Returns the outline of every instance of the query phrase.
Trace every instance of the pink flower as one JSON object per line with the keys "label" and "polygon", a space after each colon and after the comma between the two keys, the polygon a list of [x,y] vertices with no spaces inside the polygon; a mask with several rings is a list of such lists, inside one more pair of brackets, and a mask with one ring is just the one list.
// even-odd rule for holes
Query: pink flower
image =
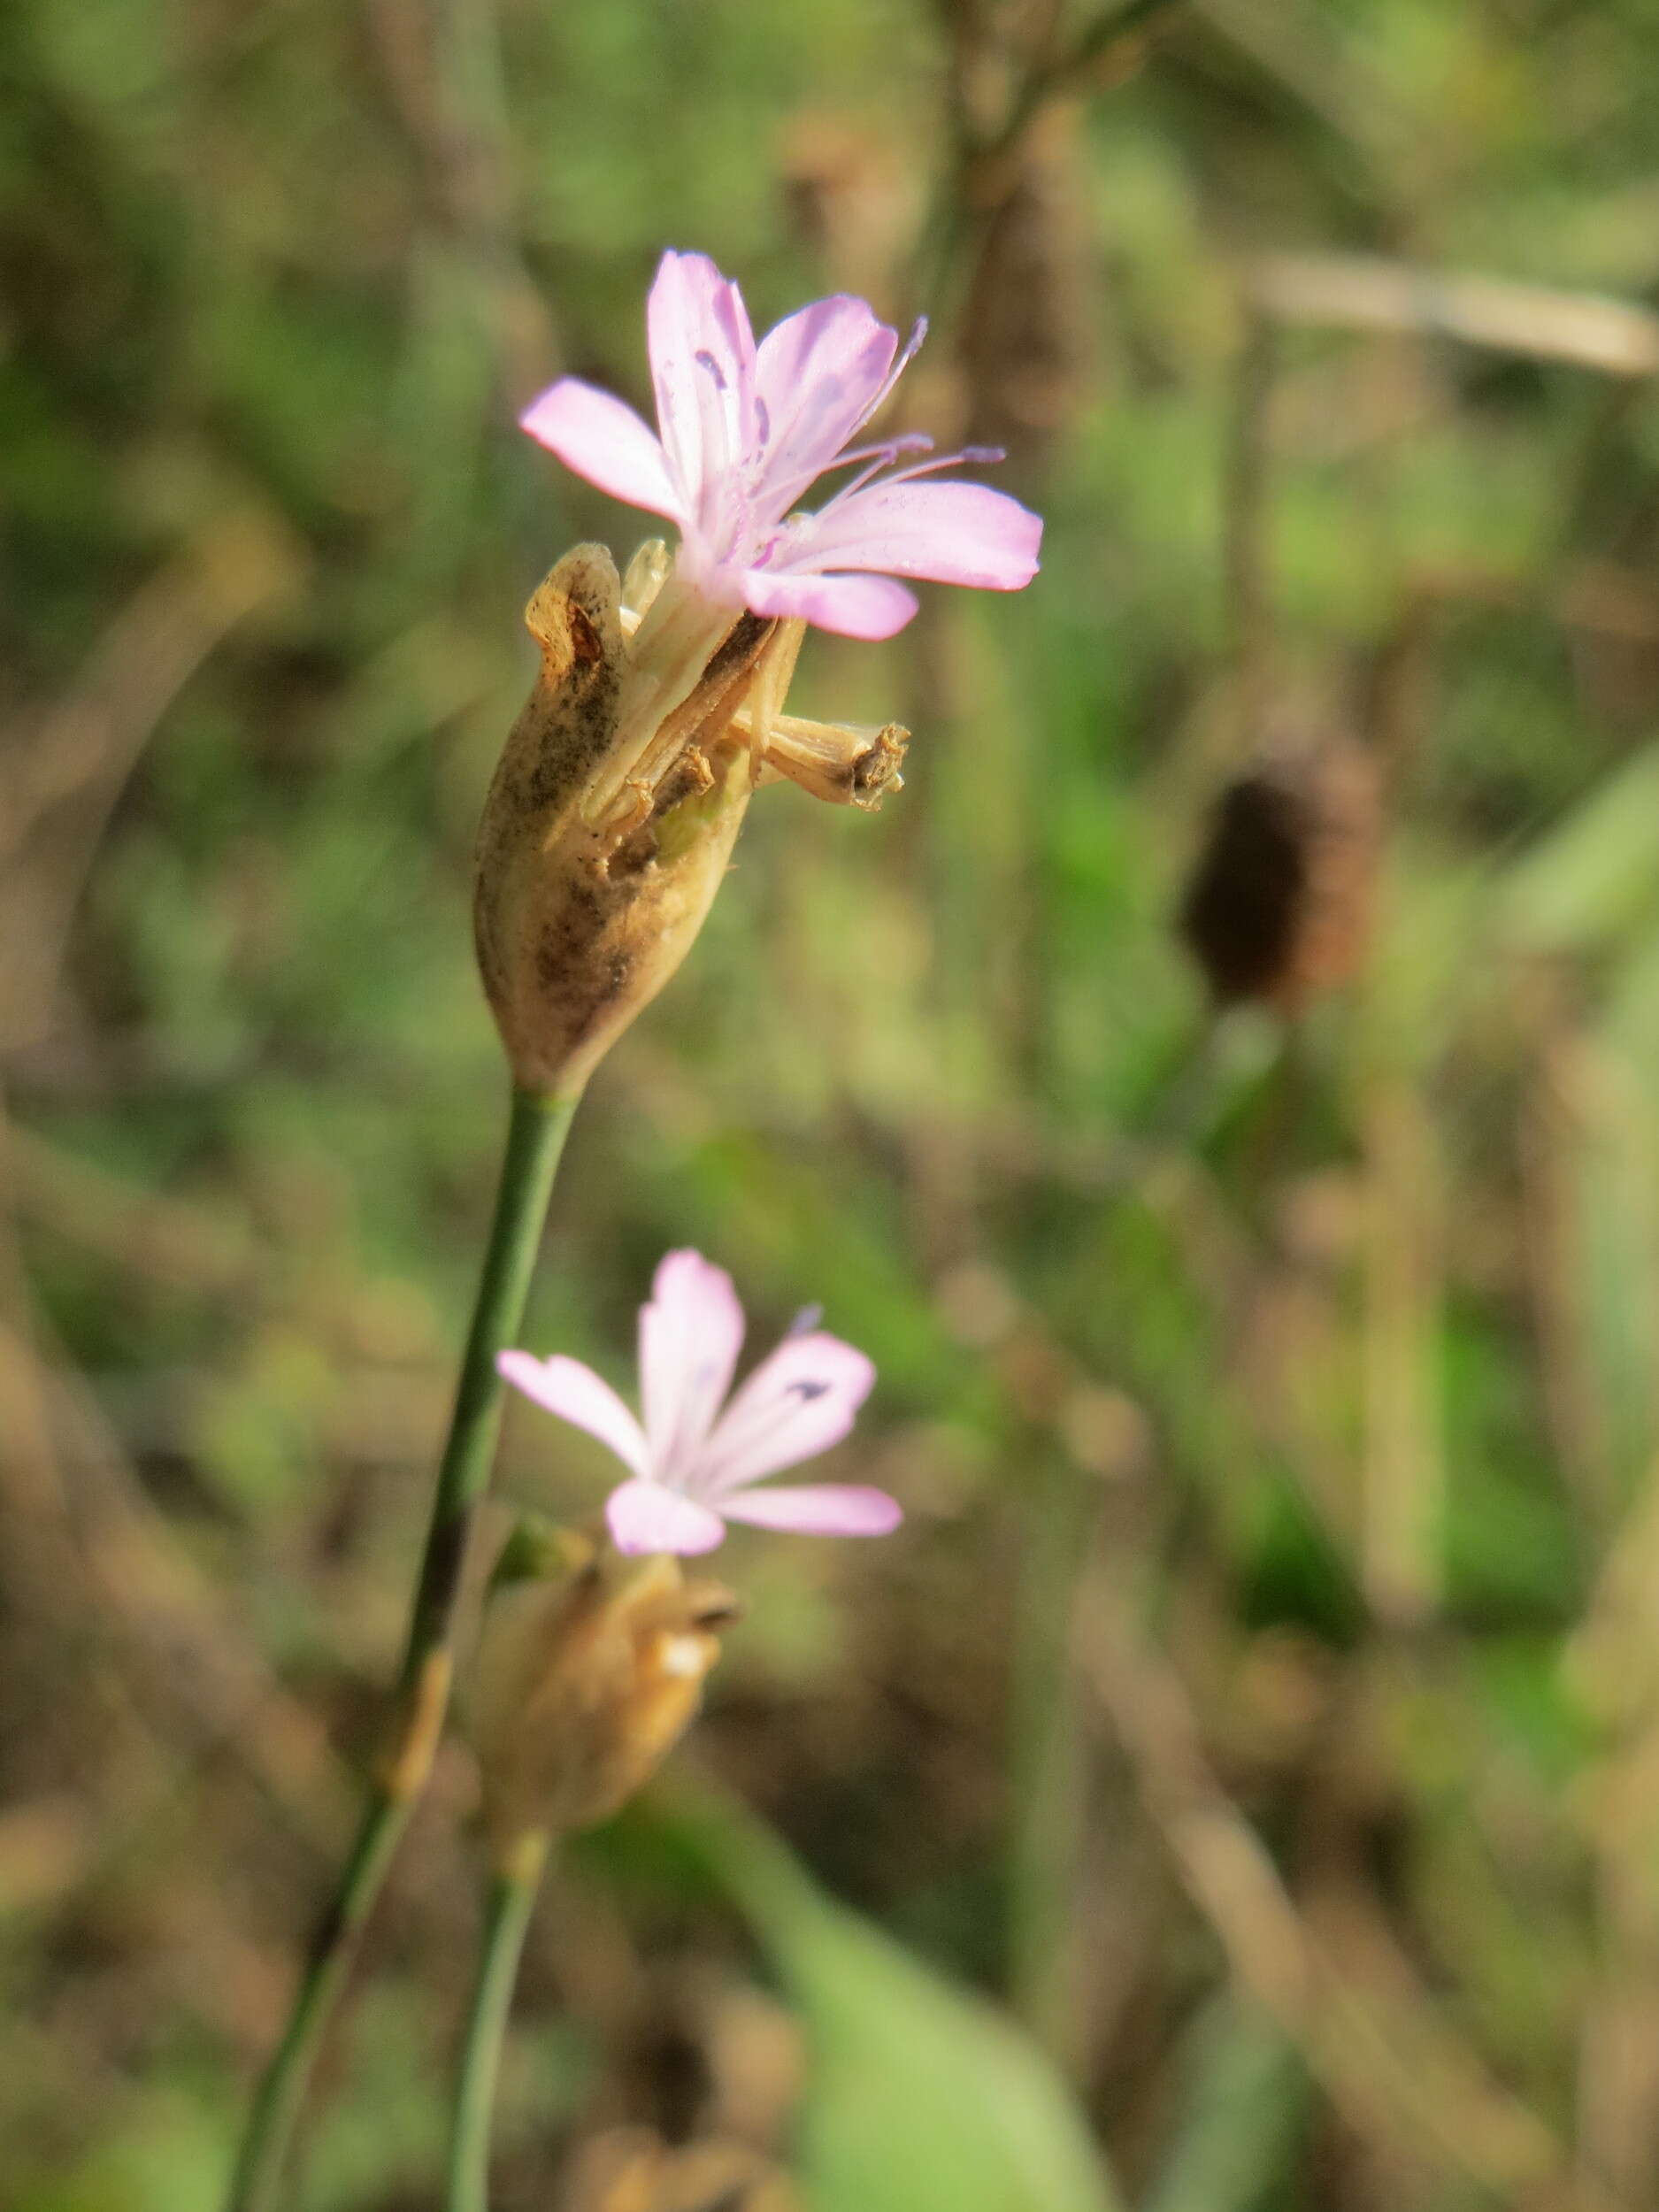
{"label": "pink flower", "polygon": [[[1002,590],[1022,588],[1036,572],[1042,521],[1010,497],[976,483],[921,480],[955,464],[1001,459],[995,449],[969,449],[887,472],[902,453],[932,452],[932,440],[917,434],[856,448],[850,442],[886,399],[925,334],[921,322],[900,355],[896,335],[862,299],[841,295],[811,303],[780,323],[757,345],[740,290],[703,255],[665,252],[650,291],[646,321],[660,438],[623,402],[577,379],[561,379],[520,417],[522,426],[579,474],[622,501],[672,519],[682,533],[678,567],[682,581],[705,597],[871,641],[893,635],[914,616],[918,602],[895,575]],[[860,472],[817,513],[792,513],[798,500],[826,470],[857,464]]]}
{"label": "pink flower", "polygon": [[669,1252],[657,1268],[650,1302],[641,1310],[638,1344],[644,1425],[611,1388],[586,1364],[562,1355],[541,1360],[518,1349],[498,1356],[503,1378],[546,1409],[599,1438],[633,1472],[608,1499],[607,1516],[613,1540],[623,1554],[708,1552],[722,1541],[726,1520],[818,1535],[877,1535],[891,1532],[902,1517],[896,1502],[875,1488],[834,1484],[756,1490],[763,1479],[829,1448],[847,1434],[875,1378],[872,1362],[852,1347],[814,1327],[797,1327],[724,1405],[744,1338],[744,1317],[729,1275],[689,1249]]}

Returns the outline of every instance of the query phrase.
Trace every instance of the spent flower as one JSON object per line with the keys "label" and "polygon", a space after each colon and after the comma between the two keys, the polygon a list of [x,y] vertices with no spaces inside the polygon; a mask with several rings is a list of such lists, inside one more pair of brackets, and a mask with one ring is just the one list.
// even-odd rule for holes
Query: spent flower
{"label": "spent flower", "polygon": [[665,1255],[639,1317],[639,1361],[643,1421],[593,1369],[562,1354],[542,1360],[522,1349],[503,1353],[496,1363],[504,1379],[534,1402],[602,1440],[631,1471],[607,1501],[606,1517],[616,1548],[623,1554],[703,1554],[721,1543],[727,1521],[817,1535],[878,1535],[891,1532],[902,1517],[896,1502],[877,1488],[838,1484],[757,1487],[768,1477],[830,1448],[849,1432],[875,1377],[870,1359],[805,1317],[727,1400],[745,1334],[744,1315],[729,1275],[690,1249]]}

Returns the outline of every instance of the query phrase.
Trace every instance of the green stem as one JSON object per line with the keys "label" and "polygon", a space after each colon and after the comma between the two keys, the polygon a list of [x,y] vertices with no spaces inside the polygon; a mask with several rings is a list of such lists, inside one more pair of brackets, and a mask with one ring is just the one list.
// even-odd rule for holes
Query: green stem
{"label": "green stem", "polygon": [[249,2116],[227,2202],[233,2212],[253,2212],[273,2203],[286,2154],[323,2030],[333,2012],[355,1951],[357,1936],[378,1893],[405,1823],[409,1806],[377,1786],[365,1810],[339,1883],[313,1939],[282,2037],[260,2082]]}
{"label": "green stem", "polygon": [[578,1100],[515,1091],[497,1196],[417,1584],[387,1750],[378,1768],[351,1850],[311,1947],[284,2032],[256,2093],[227,2200],[227,2212],[266,2212],[274,2204],[290,2140],[322,2035],[339,1996],[360,1932],[375,1902],[404,1827],[427,1779],[446,1712],[452,1674],[455,1615],[472,1520],[488,1482],[499,1429],[503,1391],[495,1360],[518,1333],[557,1168]]}
{"label": "green stem", "polygon": [[548,1839],[543,1834],[524,1838],[509,1862],[493,1877],[488,1895],[481,1954],[462,2055],[450,2150],[449,2212],[488,2212],[488,2169],[491,2122],[500,2055],[524,1942],[547,1855]]}

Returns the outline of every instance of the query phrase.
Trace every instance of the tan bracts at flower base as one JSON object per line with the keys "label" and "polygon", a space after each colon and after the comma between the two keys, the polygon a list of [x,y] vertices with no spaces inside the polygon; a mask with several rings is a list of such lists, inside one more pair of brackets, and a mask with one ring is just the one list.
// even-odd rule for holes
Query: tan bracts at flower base
{"label": "tan bracts at flower base", "polygon": [[719,1633],[741,1610],[732,1592],[707,1578],[687,1579],[671,1556],[629,1561],[584,1536],[561,1531],[526,1543],[524,1532],[509,1540],[489,1594],[474,1672],[471,1718],[483,1785],[485,1820],[496,1863],[509,1864],[529,1839],[568,1834],[610,1816],[646,1781],[695,1716],[704,1678],[720,1654]]}
{"label": "tan bracts at flower base", "polygon": [[619,620],[619,578],[607,549],[584,545],[565,555],[532,598],[525,617],[542,651],[536,685],[508,741],[487,801],[478,844],[474,922],[480,971],[518,1085],[527,1090],[568,1094],[580,1089],[607,1048],[672,974],[700,927],[726,868],[752,787],[749,762],[723,735],[777,626],[747,617],[741,635],[712,640],[679,709],[685,741],[665,754],[655,782],[636,776],[603,803],[599,795],[615,761],[627,657]]}
{"label": "tan bracts at flower base", "polygon": [[907,733],[895,724],[873,730],[805,721],[780,712],[805,624],[685,602],[665,608],[666,549],[653,541],[630,564],[626,605],[614,562],[604,546],[581,545],[565,556],[532,597],[525,618],[542,656],[534,690],[508,740],[488,797],[478,843],[474,918],[480,970],[517,1081],[524,1089],[567,1095],[580,1089],[611,1044],[671,978],[700,928],[723,875],[756,784],[787,778],[824,800],[873,809],[898,778]]}

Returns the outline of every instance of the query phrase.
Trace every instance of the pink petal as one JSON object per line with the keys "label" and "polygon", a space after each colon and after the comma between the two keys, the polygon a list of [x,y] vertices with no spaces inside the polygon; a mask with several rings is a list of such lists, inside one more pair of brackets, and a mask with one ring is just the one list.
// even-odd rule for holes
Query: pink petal
{"label": "pink petal", "polygon": [[608,1524],[618,1551],[629,1555],[663,1552],[694,1555],[714,1549],[724,1539],[722,1518],[708,1508],[662,1485],[643,1479],[626,1482],[612,1492],[605,1506]]}
{"label": "pink petal", "polygon": [[777,556],[785,572],[849,569],[912,576],[965,586],[1006,590],[1023,588],[1037,571],[1043,521],[1009,495],[974,482],[924,480],[877,483],[833,502],[820,515],[801,519]]}
{"label": "pink petal", "polygon": [[826,1449],[847,1434],[874,1380],[874,1366],[862,1352],[826,1333],[789,1337],[757,1368],[734,1396],[713,1433],[689,1483],[694,1494],[722,1507],[733,1492]]}
{"label": "pink petal", "polygon": [[659,429],[671,475],[680,490],[687,516],[695,516],[720,476],[744,457],[743,448],[752,432],[756,348],[741,293],[705,255],[669,252],[662,257],[647,303],[648,345],[657,406]]}
{"label": "pink petal", "polygon": [[918,608],[915,595],[902,586],[879,575],[820,575],[750,569],[742,575],[743,601],[754,613],[799,618],[831,633],[877,641],[893,635],[910,621]]}
{"label": "pink petal", "polygon": [[812,303],[780,322],[758,345],[755,383],[764,412],[764,472],[759,496],[780,486],[788,504],[809,480],[829,468],[879,395],[896,351],[897,333],[879,322],[866,302],[850,296],[836,296]]}
{"label": "pink petal", "polygon": [[820,1485],[795,1486],[749,1488],[720,1502],[719,1510],[725,1518],[771,1529],[823,1536],[876,1536],[891,1532],[902,1520],[902,1508],[880,1489],[861,1486]]}
{"label": "pink petal", "polygon": [[744,1314],[729,1275],[691,1249],[665,1254],[654,1276],[651,1301],[640,1310],[639,1355],[642,1405],[653,1472],[662,1480],[675,1480],[696,1462],[729,1387],[744,1336]]}
{"label": "pink petal", "polygon": [[584,1363],[560,1354],[541,1361],[523,1350],[509,1350],[498,1355],[495,1367],[503,1379],[541,1407],[595,1436],[636,1473],[642,1473],[649,1461],[646,1437],[634,1416],[610,1386]]}
{"label": "pink petal", "polygon": [[671,480],[663,447],[644,421],[621,400],[579,380],[565,377],[541,395],[519,417],[520,426],[581,477],[623,502],[680,521],[684,511]]}

